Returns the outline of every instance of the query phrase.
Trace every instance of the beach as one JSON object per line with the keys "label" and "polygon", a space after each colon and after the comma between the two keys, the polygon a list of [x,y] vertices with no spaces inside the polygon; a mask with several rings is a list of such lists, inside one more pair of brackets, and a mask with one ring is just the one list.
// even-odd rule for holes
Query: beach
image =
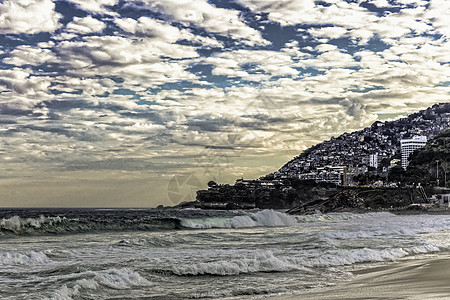
{"label": "beach", "polygon": [[422,299],[450,299],[450,255],[419,259],[405,259],[390,265],[353,272],[356,276],[352,281],[339,284],[335,286],[320,289],[296,295],[275,297],[271,299],[286,300],[308,299],[312,300],[327,299]]}

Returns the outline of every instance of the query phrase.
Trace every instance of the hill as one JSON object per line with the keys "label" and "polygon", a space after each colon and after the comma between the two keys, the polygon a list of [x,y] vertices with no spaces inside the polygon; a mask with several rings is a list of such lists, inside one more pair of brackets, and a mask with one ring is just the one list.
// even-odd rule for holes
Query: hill
{"label": "hill", "polygon": [[[450,128],[450,103],[441,103],[398,120],[387,122],[377,122],[362,130],[344,134],[313,146],[288,162],[277,171],[266,176],[266,178],[289,178],[312,179],[319,181],[334,181],[336,173],[342,172],[337,167],[342,166],[353,168],[366,166],[367,170],[379,173],[387,171],[400,157],[400,140],[418,135],[426,136],[430,140],[440,132]],[[361,173],[353,169],[348,169],[348,173]],[[340,184],[347,185],[341,180]]]}
{"label": "hill", "polygon": [[422,180],[436,185],[446,187],[450,186],[450,130],[445,130],[433,139],[429,141],[425,147],[418,149],[410,155],[410,164],[406,173],[413,177],[416,174],[425,174],[428,176]]}
{"label": "hill", "polygon": [[[450,103],[441,103],[402,119],[385,123],[376,122],[371,126],[359,131],[344,134],[311,147],[284,165],[280,170],[256,180],[238,179],[234,185],[210,183],[208,190],[197,191],[197,202],[180,205],[204,208],[228,209],[245,208],[280,208],[291,209],[295,213],[309,213],[319,210],[323,212],[340,210],[401,209],[413,202],[426,200],[423,190],[412,188],[418,183],[423,183],[427,192],[432,191],[433,177],[435,186],[438,178],[441,183],[445,182],[449,169]],[[408,171],[399,166],[400,150],[400,139],[409,138],[416,135],[425,135],[429,140],[428,146],[414,152]],[[381,185],[367,186],[367,183],[380,179]],[[356,186],[356,179],[370,179],[363,182],[364,186]]]}

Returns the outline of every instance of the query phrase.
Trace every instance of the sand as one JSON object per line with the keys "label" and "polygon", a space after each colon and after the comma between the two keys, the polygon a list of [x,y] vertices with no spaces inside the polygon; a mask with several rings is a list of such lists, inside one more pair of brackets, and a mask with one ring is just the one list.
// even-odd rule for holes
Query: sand
{"label": "sand", "polygon": [[308,299],[312,300],[333,299],[415,299],[419,300],[430,299],[450,299],[450,256],[440,256],[432,258],[408,260],[395,263],[391,265],[355,272],[356,277],[351,281],[330,287],[318,289],[298,295],[273,297],[273,300],[289,300]]}

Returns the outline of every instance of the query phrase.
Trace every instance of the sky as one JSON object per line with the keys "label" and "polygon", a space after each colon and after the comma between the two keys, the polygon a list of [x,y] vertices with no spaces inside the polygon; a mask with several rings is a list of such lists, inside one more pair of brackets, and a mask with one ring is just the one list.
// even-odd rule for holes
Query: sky
{"label": "sky", "polygon": [[0,207],[154,207],[158,205],[173,205],[195,199],[195,191],[213,180],[219,183],[232,183],[239,178],[252,179],[274,171],[307,148],[331,137],[363,128],[378,120],[391,120],[448,100],[450,78],[450,0],[377,0],[373,1],[345,0],[229,0],[155,0],[129,1],[107,0],[0,0],[0,191]]}

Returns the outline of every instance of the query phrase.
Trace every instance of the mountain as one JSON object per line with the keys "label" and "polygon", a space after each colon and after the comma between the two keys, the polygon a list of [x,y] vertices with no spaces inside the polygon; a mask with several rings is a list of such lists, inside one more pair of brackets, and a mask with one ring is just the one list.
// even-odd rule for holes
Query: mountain
{"label": "mountain", "polygon": [[354,167],[366,166],[374,171],[385,172],[392,163],[393,159],[400,159],[400,140],[404,138],[409,138],[415,136],[425,136],[430,139],[436,136],[439,132],[450,128],[450,103],[440,103],[396,121],[384,122],[377,121],[370,126],[362,130],[344,134],[318,144],[306,150],[299,155],[288,162],[276,172],[270,174],[265,178],[297,178],[306,179],[310,178],[305,174],[311,174],[326,167],[337,167],[341,166]]}

